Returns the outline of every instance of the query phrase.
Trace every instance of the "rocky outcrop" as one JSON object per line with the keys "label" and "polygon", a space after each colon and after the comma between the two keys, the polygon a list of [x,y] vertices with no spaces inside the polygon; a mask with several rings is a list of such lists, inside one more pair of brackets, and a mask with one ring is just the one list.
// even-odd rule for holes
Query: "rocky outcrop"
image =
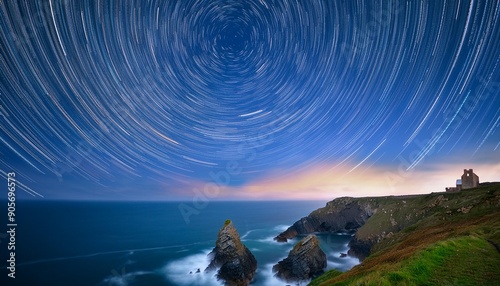
{"label": "rocky outcrop", "polygon": [[284,242],[300,234],[308,234],[316,232],[354,232],[366,222],[376,211],[378,206],[377,201],[373,200],[362,200],[349,197],[342,197],[327,203],[325,207],[319,209],[313,212],[308,216],[302,218],[276,237],[274,239],[279,242]]}
{"label": "rocky outcrop", "polygon": [[361,260],[363,260],[370,255],[371,248],[375,242],[376,241],[370,240],[365,240],[359,239],[355,234],[349,243],[349,247],[348,254],[351,256],[356,257]]}
{"label": "rocky outcrop", "polygon": [[233,224],[230,220],[227,220],[224,225],[219,231],[215,247],[209,255],[211,257],[211,261],[205,271],[208,271],[218,269],[217,276],[218,279],[224,281],[225,285],[232,286],[240,286],[249,285],[253,278],[257,267],[257,262],[255,258],[248,248],[241,243],[239,235]]}
{"label": "rocky outcrop", "polygon": [[[417,201],[421,201],[421,197],[415,196],[388,196],[386,197],[374,197],[358,198],[346,197],[338,198],[327,203],[325,207],[318,209],[296,222],[290,227],[279,235],[275,237],[275,241],[284,242],[298,235],[314,233],[334,233],[342,232],[353,233],[353,237],[349,244],[350,248],[348,254],[356,257],[362,260],[370,254],[371,249],[374,244],[379,242],[386,237],[388,233],[395,233],[419,220],[425,212]],[[444,202],[444,198],[434,201],[438,204]],[[371,223],[369,227],[364,226],[370,218]]]}
{"label": "rocky outcrop", "polygon": [[297,243],[289,253],[288,257],[273,266],[273,272],[276,272],[276,276],[288,282],[296,282],[310,279],[320,275],[323,271],[327,264],[326,256],[319,246],[319,241],[315,235],[309,235]]}

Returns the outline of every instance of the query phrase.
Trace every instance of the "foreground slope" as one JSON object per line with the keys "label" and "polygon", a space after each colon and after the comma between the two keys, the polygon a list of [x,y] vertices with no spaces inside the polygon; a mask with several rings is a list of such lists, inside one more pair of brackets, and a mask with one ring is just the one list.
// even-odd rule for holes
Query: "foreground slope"
{"label": "foreground slope", "polygon": [[[500,285],[500,184],[489,184],[478,188],[466,190],[458,193],[435,193],[427,195],[400,197],[360,198],[361,205],[371,203],[372,215],[361,225],[357,228],[351,246],[355,253],[369,255],[361,264],[344,273],[333,270],[314,280],[310,285],[468,285]],[[333,211],[325,208],[318,210],[310,215],[321,213],[325,214]],[[324,221],[318,225],[328,225]]]}

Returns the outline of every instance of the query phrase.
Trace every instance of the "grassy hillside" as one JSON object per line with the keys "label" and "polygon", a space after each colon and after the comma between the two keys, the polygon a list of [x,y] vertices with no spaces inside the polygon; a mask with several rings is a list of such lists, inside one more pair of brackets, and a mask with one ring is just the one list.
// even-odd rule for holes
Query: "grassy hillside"
{"label": "grassy hillside", "polygon": [[342,273],[335,270],[328,272],[312,281],[310,285],[500,285],[500,183],[463,191],[459,193],[436,193],[418,196],[377,198],[380,202],[379,210],[357,231],[356,236],[361,239],[372,239],[374,244],[371,250],[371,255],[360,264],[346,273]]}

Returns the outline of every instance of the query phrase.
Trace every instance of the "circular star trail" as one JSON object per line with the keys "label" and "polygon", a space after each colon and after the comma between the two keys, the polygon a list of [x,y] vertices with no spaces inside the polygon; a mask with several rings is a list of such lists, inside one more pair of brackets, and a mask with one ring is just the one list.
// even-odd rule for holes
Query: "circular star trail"
{"label": "circular star trail", "polygon": [[51,1],[5,1],[0,4],[0,96],[1,173],[14,169],[34,185],[41,175],[60,180],[84,180],[109,185],[124,178],[147,178],[173,185],[179,182],[211,180],[210,174],[226,169],[228,164],[237,164],[241,171],[231,178],[230,184],[241,185],[272,171],[299,169],[322,163],[347,163],[354,169],[379,164],[392,165],[400,155],[410,159],[409,169],[424,161],[468,151],[473,159],[484,158],[483,154],[494,154],[490,159],[499,159],[499,96],[500,5],[498,1],[434,1],[430,2],[382,1]]}

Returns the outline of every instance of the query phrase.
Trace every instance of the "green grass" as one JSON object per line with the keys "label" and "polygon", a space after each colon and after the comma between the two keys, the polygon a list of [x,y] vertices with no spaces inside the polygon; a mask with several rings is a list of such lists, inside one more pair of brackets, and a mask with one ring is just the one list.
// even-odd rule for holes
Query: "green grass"
{"label": "green grass", "polygon": [[324,274],[317,278],[312,281],[309,285],[312,286],[317,286],[324,282],[334,278],[342,274],[343,272],[333,269],[324,273]]}
{"label": "green grass", "polygon": [[417,253],[408,260],[389,266],[385,270],[373,272],[351,280],[347,285],[392,285],[396,284],[401,285],[498,285],[500,278],[500,256],[494,247],[485,240],[474,236],[455,238],[437,243]]}
{"label": "green grass", "polygon": [[308,285],[425,285],[498,285],[500,278],[500,255],[494,247],[484,239],[472,236],[448,239],[434,244],[418,252],[408,259],[392,264],[382,264],[375,270],[343,280],[337,281],[331,280],[342,276],[341,272],[334,270],[328,272]]}
{"label": "green grass", "polygon": [[[344,273],[337,271],[330,271],[312,281],[310,285],[500,285],[500,254],[493,244],[500,244],[500,187],[498,184],[451,194],[432,194],[404,199],[406,203],[400,204],[401,198],[384,197],[380,205],[386,212],[379,211],[358,230],[366,238],[388,230],[394,232],[393,236],[382,239],[372,247],[372,254],[359,265]],[[468,208],[472,206],[466,214],[458,210],[463,207]],[[391,218],[397,222],[396,226],[387,221]],[[433,203],[442,200],[437,204]]]}

